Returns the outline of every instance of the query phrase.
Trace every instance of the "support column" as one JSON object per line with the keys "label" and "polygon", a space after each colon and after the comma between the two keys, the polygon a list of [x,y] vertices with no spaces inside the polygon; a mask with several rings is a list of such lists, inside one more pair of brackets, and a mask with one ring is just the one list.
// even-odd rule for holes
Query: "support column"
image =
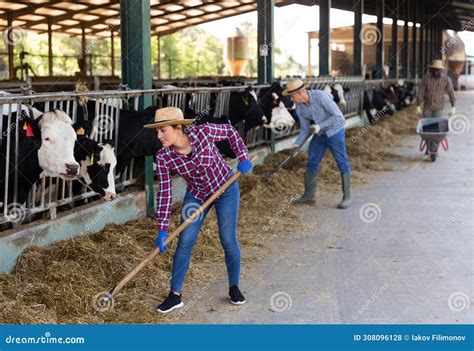
{"label": "support column", "polygon": [[376,61],[374,78],[379,79],[383,78],[384,51],[383,49],[384,41],[384,35],[383,20],[385,8],[385,0],[381,0],[376,2],[376,7],[377,25],[376,23],[378,33],[380,33],[380,39],[376,45]]}
{"label": "support column", "polygon": [[428,25],[427,36],[427,46],[428,50],[427,57],[427,66],[429,65],[432,59],[432,52],[433,48],[432,35],[433,31],[432,24],[433,23],[432,20],[431,20]]}
{"label": "support column", "polygon": [[424,21],[423,14],[423,9],[424,8],[420,7],[418,9],[420,26],[419,33],[420,40],[419,41],[419,57],[418,70],[418,74],[421,78],[422,77],[424,70],[424,58],[425,60],[424,54],[425,50],[424,48],[426,44],[424,39],[425,35]]}
{"label": "support column", "polygon": [[407,0],[403,6],[404,23],[403,32],[402,60],[402,77],[406,79],[409,75],[408,49],[409,45],[408,43],[409,37],[409,29],[408,25],[409,15],[409,4]]}
{"label": "support column", "polygon": [[257,0],[258,25],[257,33],[258,47],[258,82],[261,84],[270,83],[273,81],[274,71],[274,37],[274,0]]}
{"label": "support column", "polygon": [[320,30],[319,31],[319,76],[326,76],[330,74],[331,53],[330,52],[330,16],[331,0],[320,0],[319,5]]}
{"label": "support column", "polygon": [[430,30],[429,27],[429,23],[426,22],[426,18],[425,17],[424,32],[424,54],[423,71],[425,71],[429,61],[430,50],[429,45],[429,34]]}
{"label": "support column", "polygon": [[83,24],[81,27],[81,54],[85,59],[86,53],[86,43],[85,28]]}
{"label": "support column", "polygon": [[[9,75],[9,79],[14,79],[15,77],[14,64],[14,44],[11,40],[7,40],[6,45],[7,43],[8,59]],[[13,38],[13,34],[11,32],[14,30],[12,29],[13,23],[13,17],[11,11],[7,11],[7,20],[8,30],[7,28],[8,33],[7,38]]]}
{"label": "support column", "polygon": [[266,26],[265,30],[266,34],[266,39],[268,46],[268,53],[266,65],[266,71],[267,83],[271,84],[274,79],[274,46],[275,48],[274,39],[274,0],[267,0],[266,13],[266,20],[265,22]]}
{"label": "support column", "polygon": [[161,39],[160,35],[157,35],[157,56],[158,74],[158,79],[161,79]]}
{"label": "support column", "polygon": [[52,18],[50,17],[47,18],[48,32],[48,60],[49,76],[53,76],[53,63],[52,44]]}
{"label": "support column", "polygon": [[417,44],[417,30],[416,26],[417,18],[417,4],[416,6],[417,1],[413,1],[412,4],[412,18],[413,22],[412,33],[412,44],[411,75],[412,78],[416,78],[417,74],[417,49],[418,51]]}
{"label": "support column", "polygon": [[[152,85],[151,52],[150,4],[149,0],[136,1],[130,0],[120,0],[121,42],[122,83],[127,85],[132,89],[151,89]],[[154,217],[155,210],[154,201],[153,166],[153,156],[145,156],[145,178],[146,208],[148,217]],[[139,99],[138,109],[142,110],[146,107],[152,105],[152,96],[148,94]]]}
{"label": "support column", "polygon": [[399,0],[392,0],[392,7],[393,11],[392,18],[393,23],[392,26],[391,51],[390,70],[390,78],[398,78],[398,26],[397,22],[398,20],[398,16]]}
{"label": "support column", "polygon": [[110,35],[111,41],[111,75],[114,76],[115,74],[115,56],[114,39],[114,33],[112,28],[110,32],[111,33],[111,37]]}
{"label": "support column", "polygon": [[363,47],[362,42],[360,38],[360,35],[362,31],[362,16],[364,9],[364,0],[353,0],[354,20],[354,25],[353,40],[354,44],[353,57],[353,73],[356,77],[362,75],[363,59]]}

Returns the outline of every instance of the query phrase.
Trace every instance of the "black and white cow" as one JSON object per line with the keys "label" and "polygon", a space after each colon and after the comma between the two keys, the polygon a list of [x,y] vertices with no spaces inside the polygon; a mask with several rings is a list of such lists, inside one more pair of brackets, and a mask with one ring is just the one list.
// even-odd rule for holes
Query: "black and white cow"
{"label": "black and white cow", "polygon": [[[2,131],[0,142],[0,202],[5,197],[7,157],[9,158],[7,197],[7,203],[11,203],[14,199],[15,172],[17,169],[17,193],[16,202],[22,204],[27,201],[27,196],[33,184],[43,176],[60,177],[67,180],[73,179],[78,173],[79,165],[74,158],[74,146],[76,138],[70,117],[62,111],[54,110],[43,114],[36,120],[28,117],[23,111],[18,117],[18,127],[15,111],[9,125],[7,116],[2,115]],[[16,135],[18,129],[18,153],[15,153]]]}
{"label": "black and white cow", "polygon": [[[244,132],[245,134],[251,129],[266,124],[268,121],[261,106],[258,101],[257,95],[254,89],[248,86],[244,91],[238,92],[231,92],[229,100],[229,114],[228,118],[233,126],[236,126],[240,121],[245,121],[245,128]],[[241,136],[245,138],[245,135]]]}
{"label": "black and white cow", "polygon": [[370,124],[374,124],[378,119],[386,115],[390,115],[390,116],[394,114],[395,107],[387,98],[391,92],[385,88],[380,88],[374,87],[372,90],[372,98],[369,97],[369,92],[364,91],[363,100],[363,109],[367,116],[368,120]]}
{"label": "black and white cow", "polygon": [[396,98],[394,102],[396,108],[399,110],[410,105],[414,103],[415,97],[414,83],[412,82],[407,83],[401,79],[396,84],[392,84],[391,87],[393,89]]}
{"label": "black and white cow", "polygon": [[287,130],[294,126],[297,120],[297,117],[295,111],[295,105],[291,98],[282,94],[284,90],[280,82],[274,82],[270,87],[262,88],[259,93],[259,102],[262,107],[268,122],[262,125],[265,127],[272,129],[277,132],[281,130]]}
{"label": "black and white cow", "polygon": [[346,107],[347,103],[345,99],[345,95],[344,94],[349,91],[349,88],[343,88],[341,84],[337,83],[338,84],[330,85],[326,85],[323,89],[323,91],[327,93],[333,100],[341,109]]}
{"label": "black and white cow", "polygon": [[[117,159],[114,152],[114,146],[108,142],[104,142],[100,143],[89,138],[92,128],[92,124],[90,121],[76,122],[73,126],[77,135],[77,140],[74,149],[74,156],[81,166],[77,177],[84,183],[106,200],[112,200],[116,197],[115,182],[115,168],[117,163]],[[80,193],[81,187],[76,184],[73,188],[74,194]]]}

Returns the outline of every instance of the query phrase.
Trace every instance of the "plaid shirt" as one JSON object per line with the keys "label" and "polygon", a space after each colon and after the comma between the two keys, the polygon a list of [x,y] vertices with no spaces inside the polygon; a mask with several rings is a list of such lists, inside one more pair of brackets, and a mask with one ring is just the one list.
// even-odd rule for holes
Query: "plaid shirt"
{"label": "plaid shirt", "polygon": [[300,146],[310,127],[310,122],[312,121],[320,126],[321,132],[325,132],[328,137],[330,137],[338,133],[345,125],[345,118],[341,111],[336,104],[327,93],[320,90],[309,90],[309,104],[307,106],[302,103],[297,104],[296,108],[296,112],[299,118],[300,124],[300,133],[295,143]]}
{"label": "plaid shirt", "polygon": [[455,100],[453,85],[451,79],[447,76],[443,74],[438,78],[433,77],[432,74],[428,73],[425,76],[422,81],[418,95],[418,100],[420,105],[423,104],[424,109],[437,110],[442,110],[444,107],[444,94],[448,92],[451,105],[454,106]]}
{"label": "plaid shirt", "polygon": [[159,229],[167,230],[171,213],[172,197],[172,185],[171,172],[175,171],[186,180],[189,192],[198,199],[203,202],[218,190],[230,177],[231,169],[220,154],[214,142],[228,139],[239,162],[248,158],[248,151],[242,139],[236,130],[230,124],[215,124],[207,123],[199,126],[194,126],[189,129],[188,137],[192,147],[192,156],[188,156],[177,152],[173,147],[160,149],[156,155],[156,173],[158,177],[159,188],[156,197],[157,210],[156,215]]}

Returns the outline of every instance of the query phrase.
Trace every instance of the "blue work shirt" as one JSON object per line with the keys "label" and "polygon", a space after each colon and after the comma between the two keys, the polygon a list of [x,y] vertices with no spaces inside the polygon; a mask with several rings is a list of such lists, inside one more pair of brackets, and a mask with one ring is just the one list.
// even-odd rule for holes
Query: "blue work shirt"
{"label": "blue work shirt", "polygon": [[298,137],[295,142],[296,145],[301,145],[309,130],[311,120],[321,128],[320,134],[324,132],[328,138],[338,133],[345,125],[345,119],[343,114],[336,104],[326,92],[316,89],[314,90],[308,90],[309,96],[309,102],[308,106],[302,103],[297,104],[296,109],[300,124],[300,132]]}

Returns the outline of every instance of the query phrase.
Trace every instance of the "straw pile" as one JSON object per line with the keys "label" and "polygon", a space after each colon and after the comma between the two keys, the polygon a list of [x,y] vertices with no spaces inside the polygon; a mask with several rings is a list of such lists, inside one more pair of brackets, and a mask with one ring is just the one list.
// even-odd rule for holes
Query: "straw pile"
{"label": "straw pile", "polygon": [[[168,292],[172,258],[169,252],[155,260],[146,267],[115,297],[114,308],[106,312],[99,312],[94,307],[93,297],[97,294],[108,290],[154,249],[153,241],[156,234],[156,223],[149,219],[139,219],[120,225],[109,224],[102,231],[63,241],[59,241],[47,247],[30,247],[19,258],[12,274],[0,276],[0,323],[161,323],[180,322],[171,316],[159,315],[152,310]],[[298,218],[298,209],[291,205],[292,201],[301,194],[306,153],[302,152],[282,170],[270,177],[261,177],[287,156],[287,151],[266,157],[265,164],[255,167],[253,174],[240,178],[241,204],[239,219],[239,239],[243,255],[243,266],[259,260],[272,249],[269,244],[273,236],[292,228],[295,232],[303,228]],[[362,133],[362,129],[348,130],[347,135],[347,145],[355,183],[363,182],[371,172],[389,169],[386,161],[392,160],[395,156],[384,151],[397,144],[404,135],[412,132],[416,123],[412,109],[408,109],[392,117],[388,117]],[[225,271],[223,254],[218,237],[214,209],[209,214],[193,252],[192,265],[186,281],[184,293],[197,282],[213,281],[216,270]],[[339,174],[332,157],[325,157],[318,179],[324,186],[319,186],[319,192],[334,188],[339,189]],[[173,212],[170,232],[178,225],[180,209],[178,205]],[[174,252],[175,241],[169,251]]]}

